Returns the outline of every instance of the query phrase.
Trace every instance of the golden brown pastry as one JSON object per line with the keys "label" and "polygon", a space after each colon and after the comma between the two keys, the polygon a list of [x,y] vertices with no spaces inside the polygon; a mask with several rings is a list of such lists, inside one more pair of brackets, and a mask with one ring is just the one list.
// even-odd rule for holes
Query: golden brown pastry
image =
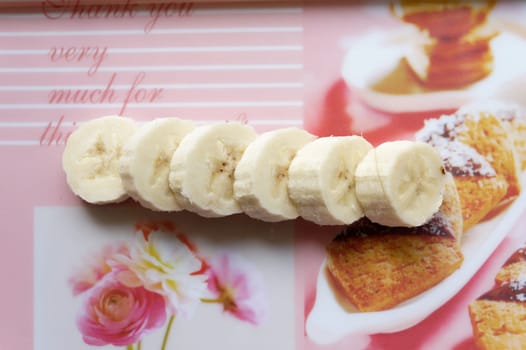
{"label": "golden brown pastry", "polygon": [[526,110],[521,106],[511,103],[494,101],[482,102],[478,101],[472,104],[463,107],[458,111],[461,113],[483,112],[491,115],[501,120],[509,135],[515,147],[516,152],[519,159],[521,171],[526,169]]}
{"label": "golden brown pastry", "polygon": [[390,308],[432,287],[448,276],[460,266],[463,260],[459,245],[460,234],[462,230],[462,220],[459,199],[452,178],[448,177],[448,182],[444,196],[444,201],[440,209],[429,222],[422,226],[410,228],[404,227],[388,227],[373,223],[364,218],[351,225],[327,246],[327,265],[331,276],[343,295],[360,311],[376,311]]}
{"label": "golden brown pastry", "polygon": [[498,284],[506,283],[516,279],[520,278],[521,275],[526,274],[526,245],[516,250],[507,260],[497,274],[494,281]]}
{"label": "golden brown pastry", "polygon": [[526,248],[521,246],[506,262],[496,276],[496,286],[469,305],[469,313],[475,342],[478,348],[483,349],[526,349]]}
{"label": "golden brown pastry", "polygon": [[[483,156],[496,173],[496,178],[500,177],[504,178],[507,184],[507,189],[500,202],[507,204],[519,195],[521,188],[519,178],[520,163],[513,140],[504,124],[500,119],[489,113],[475,111],[444,116],[426,121],[424,128],[418,132],[416,136],[417,140],[434,144],[439,148],[448,142],[456,141],[470,147]],[[460,181],[457,185],[463,202],[471,202],[463,194]],[[496,193],[495,187],[499,184],[495,182],[489,187],[483,187]],[[492,201],[493,210],[500,210]],[[488,173],[485,177],[493,177]],[[486,200],[485,196],[480,200]],[[474,205],[473,210],[478,206]]]}
{"label": "golden brown pastry", "polygon": [[517,114],[509,114],[503,116],[503,120],[505,125],[508,129],[513,138],[515,148],[519,157],[520,161],[520,166],[521,170],[526,170],[526,119],[523,115],[522,117]]}
{"label": "golden brown pastry", "polygon": [[[507,192],[508,185],[505,179],[502,175],[498,175],[486,159],[473,148],[457,141],[452,141],[445,138],[433,135],[426,140],[435,147],[441,156],[445,169],[453,175],[457,190],[460,198],[460,202],[463,220],[463,229],[466,231],[480,221],[497,206],[504,197]],[[480,193],[484,193],[483,197]]]}

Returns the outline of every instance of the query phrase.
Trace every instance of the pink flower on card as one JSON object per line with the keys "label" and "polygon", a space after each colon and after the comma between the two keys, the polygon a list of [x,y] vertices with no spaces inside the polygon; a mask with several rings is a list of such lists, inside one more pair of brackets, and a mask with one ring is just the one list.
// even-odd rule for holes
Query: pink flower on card
{"label": "pink flower on card", "polygon": [[[211,261],[210,266],[207,272],[208,276],[208,289],[223,306],[224,311],[241,320],[257,325],[263,322],[266,315],[267,307],[266,299],[264,293],[264,283],[259,273],[239,257],[235,257],[231,255],[224,254]],[[203,301],[211,301],[208,298]]]}
{"label": "pink flower on card", "polygon": [[[188,316],[197,305],[206,288],[206,276],[195,273],[202,269],[202,262],[176,236],[159,231],[149,232],[146,238],[142,231],[138,231],[134,243],[130,245],[129,254],[122,254],[115,257],[116,262],[125,266],[131,273],[122,273],[118,276],[122,282],[130,286],[142,285],[148,290],[164,296],[170,312],[183,316]],[[135,275],[136,280],[132,279]]]}
{"label": "pink flower on card", "polygon": [[91,261],[87,262],[84,267],[78,271],[68,280],[74,295],[81,294],[95,285],[95,284],[116,267],[112,265],[112,259],[115,254],[128,255],[128,248],[125,242],[118,242],[120,243],[105,246],[100,253],[92,257]]}
{"label": "pink flower on card", "polygon": [[77,320],[77,325],[86,344],[99,346],[110,344],[117,346],[124,346],[132,344],[140,340],[142,336],[150,330],[162,326],[166,319],[166,308],[163,296],[140,287],[129,288],[120,282],[114,273],[109,273],[88,291],[84,294],[85,298],[82,312]]}

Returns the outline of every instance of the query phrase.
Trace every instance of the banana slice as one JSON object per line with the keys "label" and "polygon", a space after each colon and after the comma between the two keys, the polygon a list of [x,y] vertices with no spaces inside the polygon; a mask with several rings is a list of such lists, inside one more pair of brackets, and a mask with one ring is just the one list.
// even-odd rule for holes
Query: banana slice
{"label": "banana slice", "polygon": [[235,171],[234,194],[244,213],[251,217],[265,221],[274,222],[297,218],[298,212],[289,197],[288,188],[288,168],[297,151],[306,144],[314,140],[315,136],[301,129],[295,128],[287,128],[262,134],[248,146]]}
{"label": "banana slice", "polygon": [[216,217],[225,216],[242,212],[233,194],[234,170],[246,147],[257,136],[254,129],[242,123],[218,123],[198,127],[185,137],[173,155],[170,166],[169,184],[179,205],[183,208],[205,217]]}
{"label": "banana slice", "polygon": [[130,196],[146,208],[159,211],[177,211],[182,209],[178,204],[169,186],[168,180],[171,158],[184,136],[194,129],[194,124],[190,121],[173,118],[164,118],[150,121],[143,125],[139,129],[124,146],[123,153],[120,160],[120,173],[124,187]]}
{"label": "banana slice", "polygon": [[408,227],[421,225],[428,221],[441,205],[446,176],[440,156],[433,147],[425,143],[409,141],[394,141],[384,143],[369,152],[357,167],[355,174],[356,190],[357,197],[366,215],[372,221],[387,226],[404,226]]}
{"label": "banana slice", "polygon": [[97,204],[115,203],[127,199],[128,195],[124,187],[119,174],[119,161],[124,143],[136,132],[136,126],[133,121],[124,117],[114,116],[106,116],[83,123],[67,140],[62,159],[63,168],[66,174],[68,185],[75,194],[90,203]]}
{"label": "banana slice", "polygon": [[309,221],[322,225],[339,225],[350,224],[365,215],[355,195],[354,176],[355,169],[364,156],[374,147],[361,136],[346,136],[344,137],[328,137],[320,138],[308,144],[299,150],[290,165],[288,172],[289,176],[288,189],[291,200],[295,204],[300,216]]}

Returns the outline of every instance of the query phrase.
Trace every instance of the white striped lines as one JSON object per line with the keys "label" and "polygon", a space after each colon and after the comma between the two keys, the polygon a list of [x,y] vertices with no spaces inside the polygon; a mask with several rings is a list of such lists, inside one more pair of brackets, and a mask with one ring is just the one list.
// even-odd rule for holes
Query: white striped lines
{"label": "white striped lines", "polygon": [[[162,72],[183,71],[220,71],[261,70],[303,70],[303,64],[226,64],[224,65],[178,65],[168,66],[164,65],[154,66],[122,66],[102,67],[98,68],[98,72],[123,72],[132,71],[155,72],[164,71]],[[34,67],[20,68],[0,67],[0,73],[60,73],[85,72],[91,69],[91,67]]]}
{"label": "white striped lines", "polygon": [[[44,130],[48,128],[54,129],[60,124],[60,128],[72,128],[80,125],[84,122],[60,121],[58,124],[55,120],[54,122],[0,122],[0,131],[3,129],[25,129],[38,128]],[[245,121],[250,125],[255,126],[297,127],[301,127],[304,122],[300,119],[257,119],[251,120],[249,119]],[[22,140],[0,140],[0,147],[15,146],[50,146],[63,145],[65,140],[54,141],[56,140],[32,140],[24,139]],[[196,120],[196,123],[200,125],[223,121],[222,119],[217,119],[213,120]],[[141,125],[145,123],[145,121],[138,121],[137,123]]]}
{"label": "white striped lines", "polygon": [[[214,101],[186,102],[132,103],[127,104],[128,107],[139,108],[206,108],[213,107],[217,108],[242,107],[303,107],[303,100],[279,100],[277,101]],[[0,104],[0,110],[16,110],[51,109],[80,109],[78,108],[87,109],[114,108],[122,107],[122,103],[79,104],[53,104],[31,103],[26,103],[22,104]]]}
{"label": "white striped lines", "polygon": [[220,15],[229,14],[299,14],[303,13],[303,7],[291,7],[275,8],[269,7],[267,8],[241,8],[235,9],[231,8],[219,9],[201,9],[197,8],[193,10],[192,15],[213,15],[222,14]]}
{"label": "white striped lines", "polygon": [[40,145],[40,141],[32,140],[0,140],[0,146],[35,146]]}
{"label": "white striped lines", "polygon": [[[203,46],[171,47],[151,47],[129,48],[107,48],[106,54],[124,54],[137,53],[141,54],[156,53],[183,53],[206,52],[272,52],[303,51],[303,45],[248,45],[240,46]],[[48,49],[0,49],[0,55],[48,55],[51,51]]]}
{"label": "white striped lines", "polygon": [[[90,16],[87,9],[72,13],[73,5],[66,8],[55,7],[56,21],[47,20],[42,11],[11,13],[0,13],[1,22],[0,39],[4,44],[0,49],[0,73],[5,77],[0,83],[0,90],[6,103],[0,105],[0,146],[38,146],[63,145],[64,135],[88,120],[71,120],[89,118],[88,113],[109,113],[127,108],[143,109],[149,116],[157,110],[177,111],[178,115],[186,113],[199,124],[231,120],[244,122],[264,130],[276,127],[303,126],[303,100],[303,29],[301,17],[304,10],[300,2],[271,5],[233,5],[229,7],[197,4],[181,16],[173,8],[172,15],[154,15],[157,3],[149,1],[138,7],[133,17],[114,25],[98,15]],[[172,90],[173,98],[149,104],[143,99],[130,99],[130,103],[106,99],[100,103],[71,103],[67,100],[58,100],[53,103],[41,99],[47,91],[100,91],[107,88],[117,91],[129,90],[131,86],[118,79],[119,84],[105,83],[106,75],[116,74],[126,76],[130,72],[149,76],[148,84],[141,84],[139,88]],[[89,43],[104,37],[104,44],[91,44],[91,50],[104,49],[104,57],[109,55],[113,58],[97,68],[97,73],[106,72],[97,79],[84,80],[74,73],[85,73],[92,69]],[[148,56],[157,57],[163,54],[178,58],[174,60],[150,60]],[[72,20],[94,24],[74,26],[64,25]],[[49,136],[49,130],[60,132],[62,137]],[[187,99],[181,90],[194,90]],[[189,81],[184,71],[197,78]],[[85,60],[75,60],[74,54],[80,55]],[[205,113],[210,120],[198,120]],[[193,55],[207,59],[192,60]],[[127,54],[134,56],[134,60],[128,60]],[[45,120],[56,113],[52,120]],[[23,21],[32,23],[26,26]],[[273,55],[272,60],[265,59]],[[75,39],[75,44],[68,43]]]}
{"label": "white striped lines", "polygon": [[[255,120],[248,119],[247,122],[251,125],[265,126],[269,125],[292,126],[297,126],[302,125],[303,121],[300,119],[253,119]],[[40,128],[49,126],[53,127],[57,126],[57,122],[0,122],[0,129],[5,128]],[[74,121],[76,122],[68,121],[61,121],[59,126],[66,127],[71,127],[80,125],[86,121]],[[210,120],[195,120],[196,123],[201,124],[207,124],[217,122],[221,120],[215,119]],[[145,121],[138,121],[137,124],[143,124]]]}
{"label": "white striped lines", "polygon": [[[258,33],[303,33],[303,26],[270,26],[268,27],[233,27],[185,28],[159,29],[154,29],[147,35],[158,34],[228,34],[249,33],[253,34]],[[145,35],[145,31],[141,29],[109,30],[89,30],[67,31],[4,31],[0,32],[0,37],[40,37],[63,36],[75,36],[73,37],[84,36],[111,35]]]}
{"label": "white striped lines", "polygon": [[[219,89],[300,89],[304,87],[304,82],[274,82],[272,83],[187,83],[165,84],[141,84],[141,88],[147,89],[160,88],[167,90],[175,90],[184,89],[184,90]],[[6,85],[0,85],[0,91],[40,91],[63,90],[83,90],[103,89],[107,87],[106,83],[99,85],[36,85],[28,86]],[[121,84],[116,84],[111,86],[112,89],[117,90],[128,90],[131,85]]]}
{"label": "white striped lines", "polygon": [[276,120],[268,119],[261,119],[257,120],[248,120],[248,124],[253,125],[270,125],[291,126],[301,126],[303,123],[303,121],[298,119],[289,120],[287,119]]}
{"label": "white striped lines", "polygon": [[[48,123],[42,122],[0,122],[0,128],[31,128],[44,127],[48,125]],[[72,122],[70,126],[74,125],[72,124]]]}

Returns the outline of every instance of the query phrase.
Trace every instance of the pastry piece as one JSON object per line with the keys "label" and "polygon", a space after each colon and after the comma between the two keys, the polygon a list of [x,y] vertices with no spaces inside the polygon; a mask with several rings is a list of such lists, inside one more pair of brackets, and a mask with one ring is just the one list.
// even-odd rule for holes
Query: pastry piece
{"label": "pastry piece", "polygon": [[443,116],[437,119],[433,119],[426,121],[424,128],[417,133],[417,139],[425,142],[429,142],[433,136],[437,136],[460,142],[472,147],[485,158],[494,169],[497,175],[502,175],[506,180],[508,187],[506,194],[502,200],[507,203],[517,197],[520,192],[519,171],[520,167],[519,162],[512,139],[502,121],[498,118],[490,114],[482,112],[473,112],[469,113],[459,113]]}
{"label": "pastry piece", "polygon": [[503,121],[513,139],[514,145],[520,160],[520,166],[521,170],[526,170],[526,114],[515,113],[510,111],[509,113],[498,115]]}
{"label": "pastry piece", "polygon": [[336,284],[346,298],[360,311],[376,311],[388,309],[421,293],[435,285],[459,268],[463,260],[459,245],[460,234],[462,230],[462,220],[459,200],[452,178],[448,177],[443,203],[439,211],[426,224],[416,227],[389,227],[380,225],[363,218],[349,226],[327,246],[327,263],[328,269]]}
{"label": "pastry piece", "polygon": [[526,349],[526,251],[523,246],[511,256],[496,276],[496,286],[469,305],[469,314],[472,326],[475,343],[479,349]]}
{"label": "pastry piece", "polygon": [[[494,298],[502,295],[502,298],[514,297],[512,295],[525,295],[526,289],[524,285],[516,288],[506,284],[506,287],[501,287],[493,291],[495,295],[482,296],[481,299],[469,305],[469,312],[472,324],[475,343],[479,349],[526,349],[526,307],[526,302],[522,301],[499,300]],[[493,298],[488,300],[485,298]]]}
{"label": "pastry piece", "polygon": [[[480,221],[499,204],[506,194],[508,186],[504,176],[498,175],[490,164],[473,148],[457,141],[451,141],[447,139],[433,135],[427,141],[437,149],[443,161],[445,169],[453,175],[457,190],[460,198],[460,202],[463,220],[463,229],[466,231]],[[484,192],[484,196],[480,195]]]}
{"label": "pastry piece", "polygon": [[509,135],[512,139],[515,147],[516,152],[519,158],[521,170],[526,169],[526,110],[522,107],[516,104],[496,101],[478,101],[462,107],[459,111],[459,113],[464,113],[483,112],[494,116],[500,119],[507,130]]}
{"label": "pastry piece", "polygon": [[463,226],[464,222],[462,214],[462,205],[460,199],[460,197],[454,178],[451,173],[447,172],[446,177],[443,195],[444,200],[441,205],[439,212],[446,217],[452,228],[450,232],[455,238],[459,245],[460,245],[462,239],[462,235],[465,230]]}
{"label": "pastry piece", "polygon": [[516,280],[521,278],[521,275],[526,274],[526,246],[523,246],[516,251],[510,256],[496,275],[495,280],[497,284],[508,283],[511,281]]}

